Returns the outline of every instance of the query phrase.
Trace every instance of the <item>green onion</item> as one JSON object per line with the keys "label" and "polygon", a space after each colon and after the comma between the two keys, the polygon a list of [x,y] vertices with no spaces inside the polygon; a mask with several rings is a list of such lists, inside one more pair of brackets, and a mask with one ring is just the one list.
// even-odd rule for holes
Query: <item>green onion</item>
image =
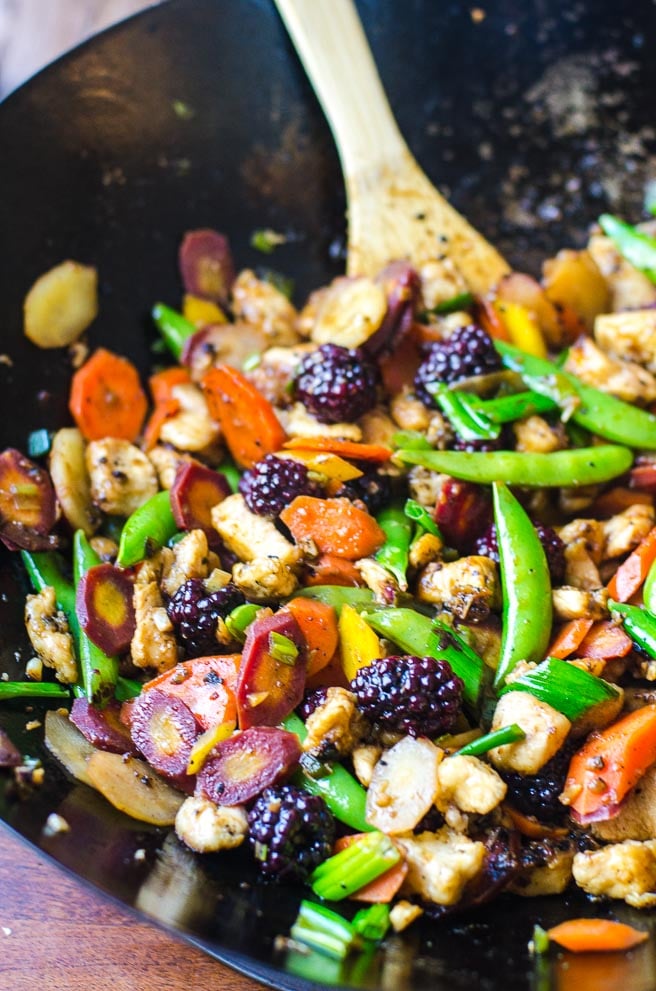
{"label": "green onion", "polygon": [[216,470],[226,478],[233,494],[238,491],[241,473],[237,467],[231,462],[223,462]]}
{"label": "green onion", "polygon": [[439,303],[428,312],[437,315],[447,315],[461,310],[465,310],[472,306],[474,298],[471,292],[463,292]]}
{"label": "green onion", "polygon": [[400,853],[388,836],[383,833],[375,831],[358,838],[350,846],[329,858],[317,867],[309,879],[313,891],[320,898],[334,901],[346,898],[390,869],[400,860]]}
{"label": "green onion", "polygon": [[276,631],[269,632],[269,654],[275,660],[286,665],[293,666],[298,656],[299,651],[295,643],[288,637]]}
{"label": "green onion", "polygon": [[246,630],[254,620],[257,614],[260,610],[261,606],[251,603],[244,603],[238,606],[229,613],[225,620],[225,624],[231,636],[238,642],[243,643],[246,638]]}
{"label": "green onion", "polygon": [[66,699],[70,698],[70,692],[68,688],[62,685],[52,682],[37,682],[29,681],[25,682],[9,681],[0,681],[0,698],[4,700],[7,699],[29,697],[39,697],[61,699]]}
{"label": "green onion", "polygon": [[476,739],[460,748],[454,755],[469,756],[477,756],[497,747],[516,742],[525,739],[526,734],[522,728],[516,724],[510,725],[488,733]]}
{"label": "green onion", "polygon": [[[293,297],[295,286],[294,280],[274,270],[258,267],[257,274],[262,280],[270,284],[289,300]],[[290,381],[289,386],[293,384]]]}
{"label": "green onion", "polygon": [[183,101],[178,99],[172,101],[172,108],[176,116],[183,120],[187,120],[192,119],[195,115],[195,110]]}
{"label": "green onion", "polygon": [[28,437],[27,444],[27,452],[29,457],[34,458],[43,456],[50,452],[52,436],[48,430],[42,428],[31,432]]}
{"label": "green onion", "polygon": [[352,921],[352,926],[356,933],[365,939],[376,941],[383,940],[390,926],[390,909],[387,903],[378,903],[358,911]]}
{"label": "green onion", "polygon": [[646,185],[644,201],[644,206],[646,211],[656,217],[656,180],[651,179]]}
{"label": "green onion", "polygon": [[536,667],[526,672],[506,685],[501,692],[501,696],[509,691],[527,691],[538,699],[550,705],[573,722],[594,707],[617,699],[619,691],[615,686],[589,673],[574,665],[560,659],[549,657]]}
{"label": "green onion", "polygon": [[531,944],[532,952],[537,955],[543,954],[547,952],[549,948],[550,942],[548,933],[538,924],[534,924],[533,935]]}
{"label": "green onion", "polygon": [[269,228],[255,230],[252,234],[250,240],[251,247],[265,254],[271,254],[277,246],[286,243],[287,237]]}
{"label": "green onion", "polygon": [[439,529],[427,508],[413,499],[408,498],[404,507],[404,512],[407,517],[418,524],[421,529],[438,537],[443,539]]}
{"label": "green onion", "polygon": [[261,355],[256,352],[247,356],[242,363],[242,370],[245,372],[251,371],[259,366],[261,362]]}
{"label": "green onion", "polygon": [[180,360],[185,344],[197,331],[196,326],[174,309],[162,303],[157,303],[152,307],[151,315],[168,349],[176,360]]}
{"label": "green onion", "polygon": [[608,214],[604,214],[599,217],[599,223],[605,233],[613,242],[616,248],[625,259],[636,268],[644,273],[652,282],[656,282],[656,238],[651,237],[616,217]]}
{"label": "green onion", "polygon": [[336,959],[343,959],[358,941],[357,935],[352,925],[339,914],[323,906],[302,900],[297,918],[290,931],[291,938]]}
{"label": "green onion", "polygon": [[424,434],[418,431],[408,430],[404,430],[394,433],[391,437],[391,443],[394,448],[413,450],[432,450],[433,447]]}

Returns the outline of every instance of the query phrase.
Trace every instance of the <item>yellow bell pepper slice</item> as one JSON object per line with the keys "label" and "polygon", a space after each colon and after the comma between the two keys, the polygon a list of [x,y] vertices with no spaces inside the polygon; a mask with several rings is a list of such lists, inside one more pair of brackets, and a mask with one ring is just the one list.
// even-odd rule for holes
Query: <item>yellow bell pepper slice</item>
{"label": "yellow bell pepper slice", "polygon": [[360,477],[363,473],[362,471],[344,459],[337,455],[325,452],[297,450],[289,451],[282,451],[276,452],[276,457],[295,460],[305,465],[311,471],[333,480],[344,482]]}
{"label": "yellow bell pepper slice", "polygon": [[199,328],[212,324],[223,324],[227,323],[227,318],[219,306],[215,303],[209,300],[190,294],[185,294],[183,301],[183,306],[182,311],[185,318]]}
{"label": "yellow bell pepper slice", "polygon": [[197,738],[190,753],[186,773],[190,775],[196,774],[201,769],[212,750],[216,745],[230,737],[236,728],[235,720],[229,720],[208,729]]}
{"label": "yellow bell pepper slice", "polygon": [[360,668],[370,665],[375,660],[384,656],[379,639],[353,606],[346,604],[342,607],[338,625],[340,642],[340,651],[342,666],[346,678],[350,681],[354,678]]}
{"label": "yellow bell pepper slice", "polygon": [[494,301],[494,307],[506,326],[513,344],[529,354],[546,359],[548,355],[542,332],[536,320],[527,308],[520,304],[513,302],[501,300]]}

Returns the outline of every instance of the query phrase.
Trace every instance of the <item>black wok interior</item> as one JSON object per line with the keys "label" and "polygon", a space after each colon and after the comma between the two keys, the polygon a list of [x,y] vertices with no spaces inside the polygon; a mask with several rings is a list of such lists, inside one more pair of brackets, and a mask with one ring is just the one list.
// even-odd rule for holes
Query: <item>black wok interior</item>
{"label": "black wok interior", "polygon": [[[25,449],[30,430],[69,423],[66,402],[71,369],[68,352],[39,351],[22,336],[22,299],[34,278],[66,257],[96,265],[100,272],[101,312],[87,339],[131,356],[145,373],[156,358],[149,309],[157,298],[176,306],[180,295],[175,252],[183,231],[210,225],[229,234],[238,264],[273,268],[295,278],[297,300],[344,268],[344,200],[338,163],[327,127],[270,0],[171,0],[102,35],[49,68],[0,105],[0,442]],[[544,253],[582,244],[588,226],[604,208],[640,220],[646,177],[656,177],[656,140],[653,117],[656,70],[650,36],[656,17],[652,0],[621,5],[604,0],[489,0],[481,20],[463,0],[359,0],[359,8],[395,114],[410,146],[427,173],[518,268],[537,272]],[[288,930],[297,910],[300,891],[257,886],[245,857],[194,858],[169,837],[126,819],[84,786],[70,782],[42,749],[36,733],[27,733],[25,703],[11,703],[0,710],[0,723],[27,754],[42,757],[47,770],[45,787],[19,802],[0,778],[0,818],[82,878],[178,930],[210,952],[277,988],[308,988],[313,980],[344,986],[399,989],[520,989],[552,986],[550,973],[537,974],[527,948],[535,921],[547,925],[570,914],[605,914],[632,922],[638,915],[621,905],[596,907],[580,900],[501,901],[476,913],[424,925],[392,941],[373,958],[310,972],[274,953],[273,937]],[[16,558],[0,551],[0,670],[19,680],[30,652],[22,629],[21,600],[26,587]],[[628,962],[620,982],[638,991],[656,986],[652,955],[645,953]],[[251,232],[265,226],[286,233],[288,242],[267,257],[250,247]],[[42,833],[43,821],[56,809],[71,823],[71,833],[48,840]],[[146,849],[146,860],[135,866],[136,849]]]}

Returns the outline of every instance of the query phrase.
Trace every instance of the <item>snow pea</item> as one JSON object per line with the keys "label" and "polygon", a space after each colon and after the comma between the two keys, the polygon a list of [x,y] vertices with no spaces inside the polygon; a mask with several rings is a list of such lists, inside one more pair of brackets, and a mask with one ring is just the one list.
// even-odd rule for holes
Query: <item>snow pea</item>
{"label": "snow pea", "polygon": [[523,508],[504,483],[496,482],[493,487],[494,515],[499,551],[503,604],[503,622],[500,658],[495,677],[495,686],[500,688],[519,661],[541,661],[547,650],[551,633],[552,615],[551,582],[545,553],[534,526]]}
{"label": "snow pea", "polygon": [[641,607],[609,600],[608,607],[611,613],[621,614],[624,628],[633,641],[651,657],[656,659],[656,617],[645,609]]}
{"label": "snow pea", "polygon": [[579,486],[604,482],[623,474],[630,468],[633,460],[632,452],[626,446],[612,445],[601,445],[593,447],[565,450],[548,453],[535,453],[512,451],[478,452],[398,450],[393,459],[405,464],[419,465],[429,469],[471,482],[486,483],[502,480],[509,484],[536,487]]}
{"label": "snow pea", "polygon": [[468,394],[465,403],[472,414],[477,411],[495,424],[501,424],[515,421],[534,414],[540,414],[557,410],[558,406],[552,399],[537,392],[531,390],[487,400],[483,400]]}
{"label": "snow pea", "polygon": [[495,341],[495,346],[502,358],[504,365],[520,373],[529,387],[555,401],[564,413],[576,423],[603,438],[634,448],[656,450],[656,416],[646,411],[582,383],[575,375],[559,369],[549,361],[530,355],[503,342]]}
{"label": "snow pea", "polygon": [[611,239],[622,256],[636,268],[643,272],[651,281],[656,283],[656,239],[615,217],[608,214],[604,214],[599,217],[599,223],[606,235]]}
{"label": "snow pea", "polygon": [[441,384],[437,384],[430,389],[444,415],[448,418],[457,435],[464,440],[493,439],[499,436],[499,427],[479,412],[468,403],[466,394],[448,388]]}
{"label": "snow pea", "polygon": [[122,531],[117,560],[117,565],[124,568],[131,567],[165,544],[174,536],[178,528],[172,513],[169,491],[161,491],[149,499],[128,518]]}
{"label": "snow pea", "polygon": [[179,361],[186,343],[197,331],[197,327],[174,309],[162,303],[157,303],[152,307],[151,315],[166,345],[174,358]]}
{"label": "snow pea", "polygon": [[0,682],[0,699],[4,700],[33,697],[65,700],[70,698],[70,692],[68,687],[54,682],[16,681]]}
{"label": "snow pea", "polygon": [[379,525],[387,537],[385,542],[375,555],[375,559],[395,577],[401,590],[407,590],[407,579],[406,575],[409,559],[409,551],[414,527],[400,506],[388,506],[380,512],[376,518]]}
{"label": "snow pea", "polygon": [[339,615],[343,605],[347,604],[360,611],[374,607],[374,597],[371,589],[365,588],[331,585],[319,585],[302,588],[293,595],[315,599],[334,608]]}
{"label": "snow pea", "polygon": [[79,635],[79,623],[77,617],[75,605],[76,595],[74,586],[63,574],[64,563],[60,555],[50,551],[40,552],[30,552],[22,549],[21,556],[32,585],[35,592],[39,592],[45,587],[52,587],[55,593],[55,597],[58,608],[65,614],[71,632],[76,642]]}
{"label": "snow pea", "polygon": [[[115,688],[118,676],[118,657],[106,655],[87,635],[80,627],[78,638],[81,681],[85,696],[89,702],[101,707],[105,705],[115,697]],[[73,540],[73,567],[74,581],[76,588],[81,578],[91,568],[101,563],[100,558],[90,544],[82,530],[76,530]]]}

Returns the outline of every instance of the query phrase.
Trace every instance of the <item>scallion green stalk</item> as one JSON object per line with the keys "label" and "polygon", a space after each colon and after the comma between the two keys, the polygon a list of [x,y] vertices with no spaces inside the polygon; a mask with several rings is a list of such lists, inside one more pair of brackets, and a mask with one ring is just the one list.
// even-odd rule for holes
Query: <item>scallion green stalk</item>
{"label": "scallion green stalk", "polygon": [[539,700],[548,704],[574,722],[592,708],[617,699],[619,691],[615,686],[570,663],[550,656],[543,662],[514,679],[501,690],[502,695],[509,691],[527,691]]}
{"label": "scallion green stalk", "polygon": [[476,756],[485,753],[494,748],[523,740],[526,735],[523,729],[517,724],[511,724],[511,725],[492,731],[474,740],[460,748],[454,755],[465,756]]}
{"label": "scallion green stalk", "polygon": [[6,700],[16,698],[40,697],[54,699],[70,699],[70,690],[63,685],[52,682],[12,681],[0,681],[0,699]]}
{"label": "scallion green stalk", "polygon": [[384,873],[400,861],[400,853],[389,837],[383,833],[375,831],[356,839],[350,846],[329,858],[317,867],[309,879],[313,891],[320,898],[335,901],[346,898]]}
{"label": "scallion green stalk", "polygon": [[383,940],[390,926],[390,909],[388,903],[378,903],[362,909],[357,912],[352,921],[352,926],[356,933],[365,939],[376,941]]}
{"label": "scallion green stalk", "polygon": [[336,959],[344,959],[357,941],[357,935],[351,923],[336,912],[303,899],[297,918],[290,931],[291,938]]}

